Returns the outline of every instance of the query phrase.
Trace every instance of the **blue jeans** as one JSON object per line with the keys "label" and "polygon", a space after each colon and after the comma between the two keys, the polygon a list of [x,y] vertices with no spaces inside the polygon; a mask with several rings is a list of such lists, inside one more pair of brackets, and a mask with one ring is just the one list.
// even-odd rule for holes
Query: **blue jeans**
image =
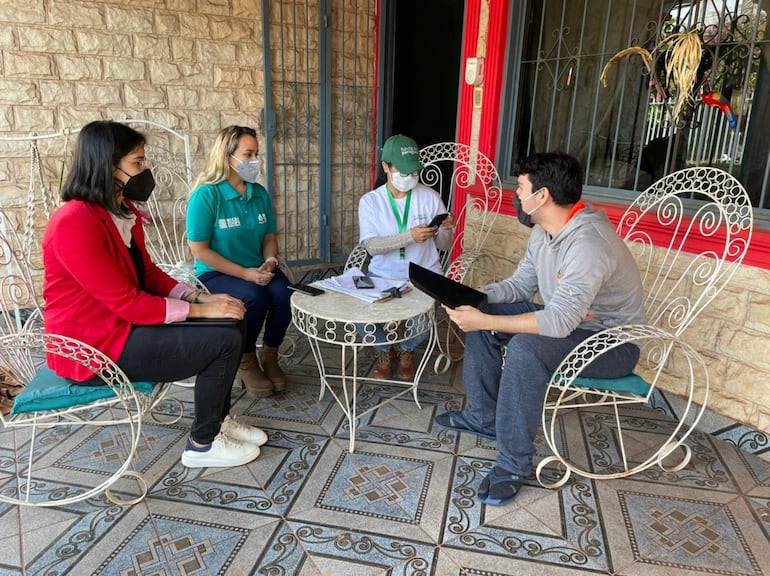
{"label": "blue jeans", "polygon": [[199,278],[211,293],[225,293],[243,301],[246,309],[244,321],[246,328],[243,344],[243,352],[253,352],[260,332],[264,323],[263,345],[277,348],[282,342],[291,320],[289,281],[280,269],[276,269],[274,277],[268,285],[262,286],[253,282],[216,272],[203,273]]}
{"label": "blue jeans", "polygon": [[[413,351],[422,343],[427,340],[430,334],[430,330],[428,329],[427,322],[421,322],[413,327],[413,332],[422,331],[422,333],[414,337],[399,343],[401,349],[408,352]],[[387,337],[385,331],[381,325],[375,325],[373,334],[375,342],[382,342],[382,344],[375,344],[374,349],[379,352],[386,352],[390,350],[391,345],[387,341]],[[363,324],[357,324],[356,329],[359,335],[363,337],[367,334]],[[390,301],[389,305],[397,305],[399,299],[395,299]],[[377,277],[377,275],[369,273],[373,277]]]}
{"label": "blue jeans", "polygon": [[[425,330],[420,334],[407,340],[403,341],[398,344],[403,351],[413,351],[430,336],[430,332],[426,321],[415,325],[413,329],[415,331]],[[376,342],[383,342],[383,344],[376,344],[373,348],[377,351],[390,351],[391,344],[386,343],[386,334],[381,325],[375,325],[374,332],[374,337]],[[363,325],[357,325],[358,334],[364,335]]]}
{"label": "blue jeans", "polygon": [[[532,473],[532,458],[535,452],[534,440],[541,421],[546,390],[551,374],[578,343],[595,333],[590,330],[578,329],[565,338],[556,338],[530,334],[501,334],[485,330],[466,333],[463,373],[463,382],[467,398],[467,406],[462,414],[474,429],[497,436],[497,465],[514,474],[526,477]],[[631,372],[638,361],[640,350],[633,344],[625,344],[601,356],[581,374],[586,377],[607,378],[621,377]],[[541,310],[543,306],[528,301],[502,304],[489,304],[487,313],[499,315],[514,315]],[[502,366],[502,347],[507,349],[504,370]]]}

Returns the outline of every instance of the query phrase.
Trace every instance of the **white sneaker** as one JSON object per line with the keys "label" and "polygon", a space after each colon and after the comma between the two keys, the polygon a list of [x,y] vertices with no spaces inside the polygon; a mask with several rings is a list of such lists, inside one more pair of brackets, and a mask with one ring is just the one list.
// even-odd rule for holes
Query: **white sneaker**
{"label": "white sneaker", "polygon": [[220,431],[231,438],[258,446],[265,444],[268,440],[267,434],[262,430],[256,427],[244,424],[238,421],[234,416],[227,415],[222,423]]}
{"label": "white sneaker", "polygon": [[253,460],[259,456],[260,450],[257,446],[234,439],[220,432],[206,449],[202,450],[195,448],[189,439],[181,459],[183,465],[189,468],[204,467],[227,467],[243,465]]}

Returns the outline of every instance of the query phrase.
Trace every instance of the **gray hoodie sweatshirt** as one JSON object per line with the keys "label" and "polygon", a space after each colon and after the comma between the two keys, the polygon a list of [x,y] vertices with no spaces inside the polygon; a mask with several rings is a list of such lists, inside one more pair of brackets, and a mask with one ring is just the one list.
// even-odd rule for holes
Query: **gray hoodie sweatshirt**
{"label": "gray hoodie sweatshirt", "polygon": [[633,257],[604,212],[587,208],[577,212],[554,239],[538,224],[534,227],[527,245],[527,251],[513,275],[504,281],[482,287],[492,303],[530,300],[539,289],[545,308],[535,313],[540,335],[559,338],[565,337],[578,328],[596,331],[620,325],[646,322],[643,306],[643,289],[638,269]]}

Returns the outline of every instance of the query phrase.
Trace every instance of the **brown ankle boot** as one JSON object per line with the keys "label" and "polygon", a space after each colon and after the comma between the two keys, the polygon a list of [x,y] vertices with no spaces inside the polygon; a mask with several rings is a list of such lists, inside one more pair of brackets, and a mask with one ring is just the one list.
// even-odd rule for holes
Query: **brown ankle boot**
{"label": "brown ankle boot", "polygon": [[414,361],[414,351],[399,350],[398,355],[398,362],[397,373],[399,378],[405,380],[413,380],[416,372],[416,367]]}
{"label": "brown ankle boot", "polygon": [[377,351],[376,356],[377,360],[372,373],[373,378],[384,380],[390,379],[392,375],[392,366],[393,356],[391,350],[385,351]]}
{"label": "brown ankle boot", "polygon": [[273,347],[263,346],[261,357],[261,363],[265,376],[271,381],[275,391],[281,391],[285,390],[287,383],[285,375],[278,363],[278,349]]}
{"label": "brown ankle boot", "polygon": [[254,352],[243,354],[237,375],[241,380],[244,387],[251,396],[259,398],[264,398],[273,394],[274,386],[270,379],[264,374],[255,355]]}

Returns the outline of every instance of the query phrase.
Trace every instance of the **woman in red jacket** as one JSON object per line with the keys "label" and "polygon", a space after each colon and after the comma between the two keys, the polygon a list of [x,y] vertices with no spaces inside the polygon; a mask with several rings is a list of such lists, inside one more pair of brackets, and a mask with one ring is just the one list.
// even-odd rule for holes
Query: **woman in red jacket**
{"label": "woman in red jacket", "polygon": [[[131,200],[146,201],[155,186],[151,171],[145,167],[144,136],[126,125],[106,120],[88,124],[80,131],[72,166],[62,190],[63,205],[52,215],[43,239],[45,331],[78,339],[106,353],[132,380],[174,381],[196,376],[194,420],[181,462],[187,467],[233,466],[244,464],[259,456],[259,446],[268,440],[264,432],[229,417],[231,387],[241,358],[243,302],[224,294],[205,294],[164,274],[150,259],[146,249],[141,219]],[[47,363],[58,375],[77,381],[86,381],[93,373],[75,362],[50,354]],[[173,326],[173,322],[199,317],[236,319],[232,326]]]}

